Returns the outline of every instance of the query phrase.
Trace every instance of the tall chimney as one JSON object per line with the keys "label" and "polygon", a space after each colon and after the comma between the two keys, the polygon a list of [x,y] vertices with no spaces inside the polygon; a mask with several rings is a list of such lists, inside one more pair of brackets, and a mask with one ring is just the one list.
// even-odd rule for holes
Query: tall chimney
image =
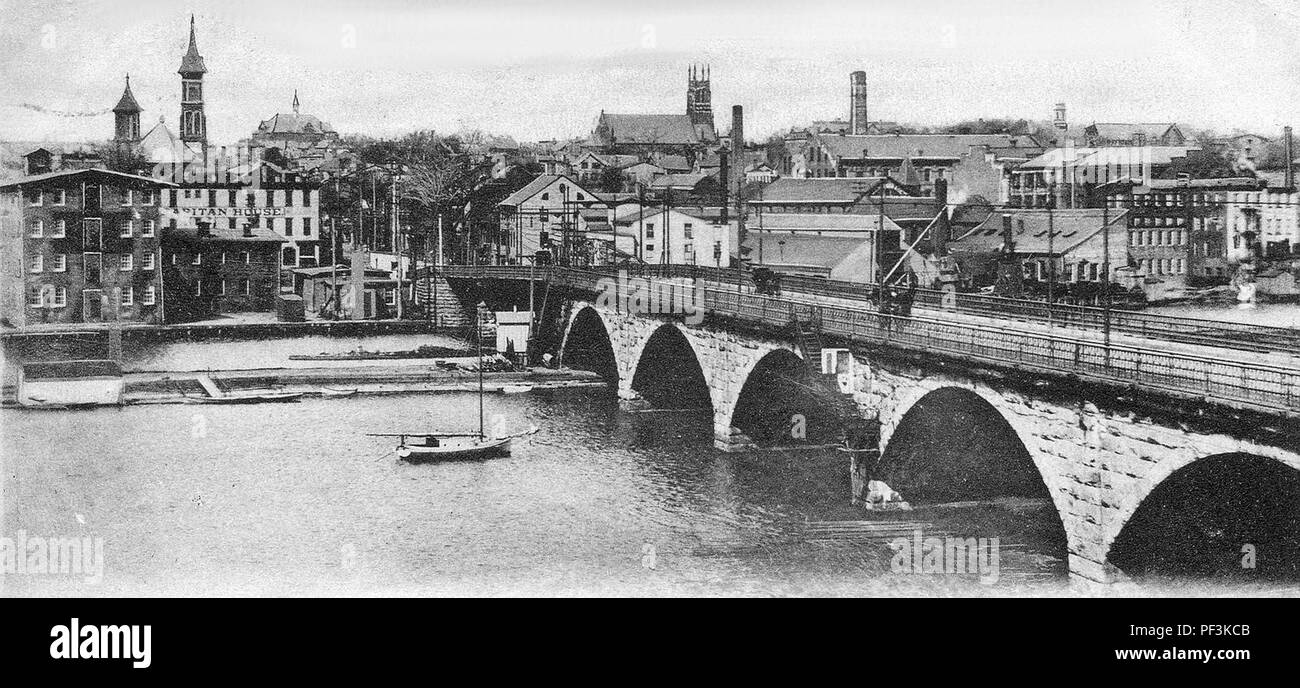
{"label": "tall chimney", "polygon": [[867,88],[865,71],[853,71],[851,75],[850,133],[854,135],[864,135],[868,133]]}
{"label": "tall chimney", "polygon": [[1285,126],[1284,131],[1285,176],[1285,186],[1289,189],[1294,188],[1295,184],[1295,178],[1293,160],[1293,139],[1291,126]]}
{"label": "tall chimney", "polygon": [[735,204],[738,235],[742,240],[745,235],[744,226],[745,216],[743,199],[738,191],[745,176],[745,166],[744,162],[745,146],[743,107],[739,105],[733,105],[732,112],[731,148],[729,155],[730,159],[730,178],[722,177],[729,185],[728,194],[735,194]]}
{"label": "tall chimney", "polygon": [[744,157],[745,149],[744,127],[743,106],[733,104],[732,114],[731,147],[729,165],[730,163],[729,193],[736,193],[740,183],[744,179],[745,167]]}
{"label": "tall chimney", "polygon": [[939,212],[933,229],[931,233],[933,253],[936,257],[946,255],[946,244],[949,238],[950,230],[947,205],[948,187],[946,179],[937,179],[934,184],[934,193]]}

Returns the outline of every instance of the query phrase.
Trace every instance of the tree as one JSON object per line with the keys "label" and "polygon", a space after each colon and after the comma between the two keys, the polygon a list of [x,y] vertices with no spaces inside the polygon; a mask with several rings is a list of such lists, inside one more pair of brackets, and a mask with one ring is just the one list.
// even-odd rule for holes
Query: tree
{"label": "tree", "polygon": [[598,182],[598,186],[601,191],[609,193],[618,193],[624,190],[626,179],[622,170],[612,166],[608,166],[602,169]]}

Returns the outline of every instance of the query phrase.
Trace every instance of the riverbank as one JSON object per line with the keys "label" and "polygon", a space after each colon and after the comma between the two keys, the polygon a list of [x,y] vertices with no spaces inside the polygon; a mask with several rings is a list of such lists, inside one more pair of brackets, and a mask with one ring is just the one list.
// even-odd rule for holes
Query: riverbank
{"label": "riverbank", "polygon": [[[226,392],[265,390],[301,393],[305,396],[330,396],[323,388],[356,390],[357,395],[421,393],[474,392],[478,391],[478,374],[472,370],[410,365],[372,366],[359,367],[273,368],[239,370],[178,372],[172,371],[133,372],[125,375],[124,404],[163,404],[186,403],[188,398],[208,396],[198,379],[205,375]],[[602,386],[606,384],[598,374],[574,369],[534,368],[522,371],[488,372],[483,373],[485,393],[503,393],[504,388],[530,387],[534,390],[580,387]],[[14,389],[5,388],[3,407],[21,408],[16,405]]]}

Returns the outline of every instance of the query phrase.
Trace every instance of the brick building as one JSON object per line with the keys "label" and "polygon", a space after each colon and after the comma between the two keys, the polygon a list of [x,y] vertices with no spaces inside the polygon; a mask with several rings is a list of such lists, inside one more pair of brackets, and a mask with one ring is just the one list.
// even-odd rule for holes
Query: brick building
{"label": "brick building", "polygon": [[159,210],[160,194],[173,185],[153,179],[98,169],[61,171],[26,177],[0,186],[0,254],[4,258],[0,276],[0,316],[15,327],[47,323],[90,323],[116,320],[160,324],[165,321],[160,246],[162,227]]}

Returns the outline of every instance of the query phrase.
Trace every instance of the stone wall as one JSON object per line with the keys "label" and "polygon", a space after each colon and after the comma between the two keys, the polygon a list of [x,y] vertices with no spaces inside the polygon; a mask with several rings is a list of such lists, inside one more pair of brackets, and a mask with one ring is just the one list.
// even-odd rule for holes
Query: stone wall
{"label": "stone wall", "polygon": [[[1007,422],[1028,451],[1062,521],[1066,533],[1071,576],[1082,583],[1113,583],[1123,577],[1106,559],[1111,546],[1143,500],[1168,476],[1199,459],[1228,453],[1243,453],[1272,458],[1300,471],[1300,453],[1225,435],[1172,426],[1146,418],[1100,408],[1087,394],[1106,394],[1102,388],[1087,388],[1075,398],[1051,398],[961,372],[933,370],[891,360],[882,362],[857,354],[853,398],[863,416],[880,420],[882,454],[907,412],[927,394],[950,386],[971,391],[991,405]],[[564,338],[582,309],[592,308],[603,322],[614,350],[620,398],[633,399],[637,396],[631,386],[645,346],[659,327],[675,327],[685,335],[709,384],[714,416],[715,446],[726,451],[741,451],[752,445],[731,423],[744,383],[763,357],[780,348],[800,354],[791,341],[706,326],[688,326],[679,320],[617,313],[577,300],[569,310]],[[851,465],[855,499],[859,497],[867,467]]]}

